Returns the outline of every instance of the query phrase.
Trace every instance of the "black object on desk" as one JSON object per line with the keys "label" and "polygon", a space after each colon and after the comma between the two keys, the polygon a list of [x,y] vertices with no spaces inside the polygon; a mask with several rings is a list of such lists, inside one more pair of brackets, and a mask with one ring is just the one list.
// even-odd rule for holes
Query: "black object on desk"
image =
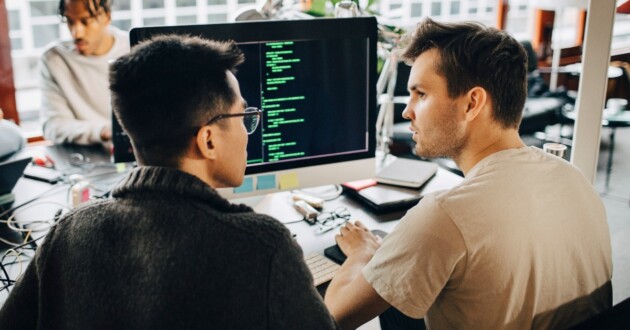
{"label": "black object on desk", "polygon": [[346,184],[342,184],[345,193],[352,198],[369,207],[374,213],[381,213],[399,210],[406,209],[418,203],[422,196],[417,190],[407,188],[403,188],[382,184],[378,184],[357,190]]}
{"label": "black object on desk", "polygon": [[49,168],[39,166],[35,165],[30,165],[32,166],[26,168],[24,172],[24,177],[35,180],[41,181],[52,184],[56,183],[62,179],[60,178],[64,175],[62,173],[56,170]]}
{"label": "black object on desk", "polygon": [[0,195],[8,193],[12,191],[18,180],[21,177],[24,170],[31,160],[31,157],[26,157],[26,158],[0,163]]}
{"label": "black object on desk", "polygon": [[[324,252],[325,256],[337,263],[339,264],[343,264],[347,258],[347,257],[341,250],[337,244],[334,245],[329,247],[324,250]],[[375,235],[378,236],[382,239],[384,239],[387,234],[389,234],[381,230],[375,229],[370,231]]]}
{"label": "black object on desk", "polygon": [[25,168],[31,161],[31,156],[26,158],[0,163],[0,204],[8,204],[14,201],[14,197],[11,193],[16,184],[18,180],[22,175]]}

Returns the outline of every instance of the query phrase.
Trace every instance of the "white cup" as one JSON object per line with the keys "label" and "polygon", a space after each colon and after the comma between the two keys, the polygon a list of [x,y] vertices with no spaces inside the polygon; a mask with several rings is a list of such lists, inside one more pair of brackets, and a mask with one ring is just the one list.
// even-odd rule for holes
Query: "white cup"
{"label": "white cup", "polygon": [[606,107],[610,112],[615,114],[618,113],[622,112],[625,110],[628,103],[628,100],[620,98],[610,98],[606,103]]}
{"label": "white cup", "polygon": [[543,151],[552,154],[561,158],[564,156],[564,152],[565,152],[567,148],[565,145],[558,143],[545,143],[543,146]]}
{"label": "white cup", "polygon": [[335,4],[334,11],[334,17],[338,18],[357,17],[360,15],[358,8],[356,4],[350,0],[342,0]]}

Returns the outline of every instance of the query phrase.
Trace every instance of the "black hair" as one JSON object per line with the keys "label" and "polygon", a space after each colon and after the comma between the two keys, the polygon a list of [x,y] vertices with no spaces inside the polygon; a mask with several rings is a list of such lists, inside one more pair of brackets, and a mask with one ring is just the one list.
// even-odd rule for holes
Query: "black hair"
{"label": "black hair", "polygon": [[111,7],[113,0],[60,0],[58,8],[58,13],[61,17],[65,17],[66,2],[78,1],[82,1],[84,4],[91,17],[97,16],[101,10],[107,14],[107,15],[111,15]]}
{"label": "black hair", "polygon": [[136,157],[143,165],[178,167],[179,161],[186,151],[197,128],[215,115],[228,112],[230,108],[237,100],[237,95],[228,80],[227,71],[235,72],[237,66],[244,62],[244,55],[233,42],[220,42],[207,40],[197,37],[174,35],[166,35],[152,38],[132,48],[131,52],[115,61],[110,68],[110,83],[113,110],[121,125],[130,137]]}
{"label": "black hair", "polygon": [[439,23],[428,18],[419,23],[413,35],[405,37],[406,46],[401,53],[401,57],[407,64],[412,65],[416,58],[429,49],[437,49],[440,55],[436,68],[437,72],[446,78],[449,96],[453,98],[460,96],[476,86],[480,86],[488,92],[494,108],[493,116],[504,128],[518,128],[520,123],[527,92],[526,76],[527,55],[521,44],[506,32],[486,27],[481,24],[472,22],[454,23]]}

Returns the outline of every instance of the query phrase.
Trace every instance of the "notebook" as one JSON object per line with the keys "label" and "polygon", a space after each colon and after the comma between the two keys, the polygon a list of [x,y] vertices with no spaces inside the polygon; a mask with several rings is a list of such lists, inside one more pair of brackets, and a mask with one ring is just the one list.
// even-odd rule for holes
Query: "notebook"
{"label": "notebook", "polygon": [[0,196],[11,193],[18,180],[22,175],[25,168],[31,162],[31,158],[30,157],[21,159],[0,163]]}
{"label": "notebook", "polygon": [[395,185],[414,188],[419,188],[435,175],[437,171],[438,165],[434,163],[425,161],[401,158],[398,158],[391,163],[380,170],[376,175],[375,180],[380,183]]}
{"label": "notebook", "polygon": [[344,183],[342,186],[346,194],[362,203],[366,205],[376,213],[386,212],[406,209],[418,203],[422,196],[420,191],[412,189],[381,184],[377,184],[369,187],[357,190],[348,183]]}

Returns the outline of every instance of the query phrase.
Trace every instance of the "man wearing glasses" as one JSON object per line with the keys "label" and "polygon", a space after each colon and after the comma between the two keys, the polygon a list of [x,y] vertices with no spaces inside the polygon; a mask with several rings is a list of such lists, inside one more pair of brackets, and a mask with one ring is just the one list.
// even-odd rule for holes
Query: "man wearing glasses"
{"label": "man wearing glasses", "polygon": [[194,37],[162,36],[141,44],[112,64],[110,79],[114,112],[131,140],[139,167],[133,170],[112,193],[112,198],[83,206],[67,215],[53,227],[20,281],[15,286],[0,313],[0,329],[28,329],[43,325],[50,328],[98,329],[329,329],[337,327],[315,288],[301,251],[288,230],[275,219],[255,213],[248,206],[231,204],[217,193],[216,188],[238,186],[242,183],[246,164],[248,135],[256,130],[261,117],[261,110],[246,107],[233,71],[245,58],[234,44],[209,41]]}
{"label": "man wearing glasses", "polygon": [[42,109],[44,137],[54,143],[94,144],[109,141],[111,137],[111,116],[110,95],[108,87],[108,70],[109,62],[129,52],[129,42],[127,34],[111,26],[111,0],[59,0],[59,14],[68,27],[73,41],[60,41],[51,46],[42,56],[40,66],[40,84],[42,92]]}

